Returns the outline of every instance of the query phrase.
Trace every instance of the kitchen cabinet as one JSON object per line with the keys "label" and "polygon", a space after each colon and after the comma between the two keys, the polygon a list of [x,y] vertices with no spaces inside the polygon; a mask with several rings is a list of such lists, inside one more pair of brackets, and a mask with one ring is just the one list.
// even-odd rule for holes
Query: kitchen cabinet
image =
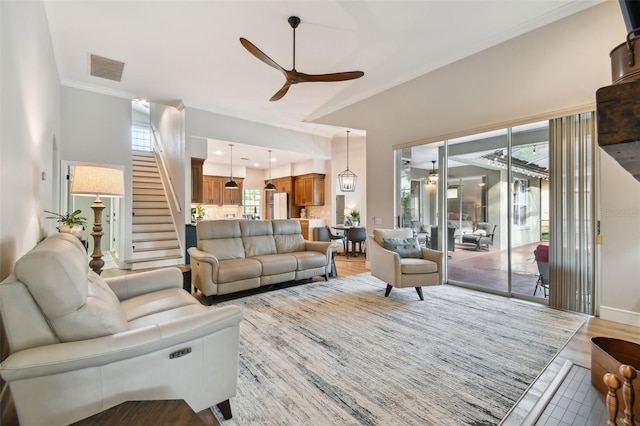
{"label": "kitchen cabinet", "polygon": [[214,176],[205,175],[203,178],[203,198],[202,203],[209,205],[242,205],[242,200],[243,178],[233,178],[238,184],[238,189],[225,189],[224,186],[229,179],[228,177]]}
{"label": "kitchen cabinet", "polygon": [[226,178],[223,178],[222,188],[223,196],[223,205],[235,205],[240,206],[242,205],[243,187],[243,179],[239,178],[234,178],[238,185],[238,189],[225,189],[224,184],[230,179]]}
{"label": "kitchen cabinet", "polygon": [[200,158],[191,158],[191,204],[199,204],[203,203],[203,164],[205,160]]}
{"label": "kitchen cabinet", "polygon": [[301,234],[302,234],[304,239],[306,240],[310,240],[309,235],[309,221],[307,220],[300,220]]}
{"label": "kitchen cabinet", "polygon": [[205,175],[203,178],[203,196],[202,203],[209,205],[222,205],[222,191],[224,183],[222,179],[218,177]]}
{"label": "kitchen cabinet", "polygon": [[292,182],[293,178],[291,177],[282,177],[284,178],[280,178],[272,180],[272,181],[276,187],[276,192],[285,192],[291,194],[292,194]]}
{"label": "kitchen cabinet", "polygon": [[325,175],[312,173],[312,174],[301,175],[295,177],[294,186],[294,194],[295,204],[298,206],[320,206],[324,205],[324,183]]}

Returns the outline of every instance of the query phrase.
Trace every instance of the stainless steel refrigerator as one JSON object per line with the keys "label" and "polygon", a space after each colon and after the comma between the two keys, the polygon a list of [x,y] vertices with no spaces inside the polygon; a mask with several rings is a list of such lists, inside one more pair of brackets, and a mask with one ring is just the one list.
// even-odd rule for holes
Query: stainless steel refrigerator
{"label": "stainless steel refrigerator", "polygon": [[285,192],[280,193],[274,193],[274,219],[290,219],[289,200],[289,194]]}

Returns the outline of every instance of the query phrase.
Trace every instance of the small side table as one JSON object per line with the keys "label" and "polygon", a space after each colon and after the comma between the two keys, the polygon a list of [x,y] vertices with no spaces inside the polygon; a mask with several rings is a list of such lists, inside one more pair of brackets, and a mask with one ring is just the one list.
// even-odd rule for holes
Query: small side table
{"label": "small side table", "polygon": [[205,425],[201,418],[191,408],[184,400],[155,400],[153,401],[128,401],[87,418],[73,424],[73,426],[94,426],[126,424],[133,425],[146,425],[163,426],[186,425]]}

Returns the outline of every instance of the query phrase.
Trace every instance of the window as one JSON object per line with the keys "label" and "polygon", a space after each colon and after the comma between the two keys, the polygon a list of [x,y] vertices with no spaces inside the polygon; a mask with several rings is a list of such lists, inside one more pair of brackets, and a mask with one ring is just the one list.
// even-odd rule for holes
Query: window
{"label": "window", "polygon": [[243,189],[243,217],[247,218],[258,219],[261,217],[261,196],[262,190],[258,189]]}
{"label": "window", "polygon": [[513,194],[514,198],[513,203],[513,225],[519,226],[523,226],[527,225],[527,198],[528,180],[515,178],[513,181]]}
{"label": "window", "polygon": [[151,139],[150,130],[147,126],[133,125],[132,128],[132,149],[140,151],[152,151],[151,144]]}

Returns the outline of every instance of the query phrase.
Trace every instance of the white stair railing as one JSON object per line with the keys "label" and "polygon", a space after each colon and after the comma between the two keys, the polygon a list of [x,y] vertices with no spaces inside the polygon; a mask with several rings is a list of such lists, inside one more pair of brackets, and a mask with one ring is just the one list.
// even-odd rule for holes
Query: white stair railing
{"label": "white stair railing", "polygon": [[152,148],[155,155],[158,163],[160,166],[160,172],[164,182],[168,188],[171,195],[172,201],[173,199],[175,209],[178,213],[182,212],[182,208],[175,191],[172,180],[167,167],[166,162],[164,158],[164,150],[161,143],[160,139],[157,135],[156,130],[150,125],[152,137]]}

